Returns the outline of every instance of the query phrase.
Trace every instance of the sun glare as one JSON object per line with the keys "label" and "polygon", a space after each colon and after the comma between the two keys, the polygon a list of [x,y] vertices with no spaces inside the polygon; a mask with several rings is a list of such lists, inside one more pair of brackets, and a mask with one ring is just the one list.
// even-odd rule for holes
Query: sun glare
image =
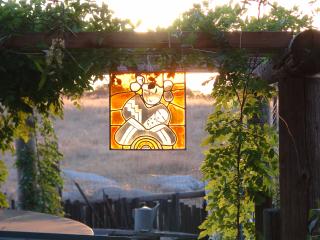
{"label": "sun glare", "polygon": [[[130,19],[135,24],[140,22],[140,24],[135,31],[142,32],[150,30],[154,30],[158,27],[167,27],[184,12],[191,8],[195,4],[203,3],[203,0],[97,0],[98,3],[104,2],[108,4],[110,8],[114,11],[114,16],[125,19]],[[320,1],[310,5],[309,1],[293,0],[288,1],[286,0],[274,1],[287,8],[290,8],[294,6],[298,6],[300,11],[304,14],[313,14],[312,9],[320,8]],[[229,0],[208,0],[209,7],[213,8],[218,5],[227,4],[231,1]],[[248,16],[257,16],[257,4],[252,4],[248,9]],[[314,24],[316,28],[320,29],[320,17],[318,13],[313,20],[315,20]],[[262,7],[261,14],[268,12],[270,8],[266,7]],[[233,3],[241,3],[241,0],[234,0]]]}
{"label": "sun glare", "polygon": [[170,25],[178,16],[192,7],[194,3],[201,3],[203,0],[133,0],[102,0],[107,3],[114,12],[115,16],[122,18],[126,18],[131,20],[134,24],[141,22],[136,31],[140,32],[144,32],[150,30],[154,30],[158,27],[166,27]]}
{"label": "sun glare", "polygon": [[[140,23],[136,30],[138,32],[145,32],[149,30],[154,30],[158,27],[164,28],[170,26],[174,20],[178,18],[181,14],[191,8],[192,8],[193,4],[198,4],[203,2],[203,0],[97,0],[98,3],[105,2],[110,8],[114,12],[114,16],[119,18],[131,20],[134,24]],[[211,81],[207,84],[203,85],[212,75],[212,73],[187,73],[187,85],[186,87],[196,92],[207,94],[211,93],[213,82],[215,81]],[[320,30],[320,15],[312,11],[315,9],[320,8],[320,0],[310,5],[309,1],[295,0],[278,0],[277,3],[287,8],[291,8],[294,6],[298,6],[300,11],[304,14],[314,14],[314,26]],[[208,0],[209,7],[213,8],[219,5],[228,4],[231,0]],[[257,16],[257,4],[252,3],[248,10],[248,16]],[[267,13],[271,8],[267,6],[261,7],[261,14]],[[233,4],[237,3],[241,3],[241,0],[232,0]],[[99,85],[98,81],[95,86]]]}

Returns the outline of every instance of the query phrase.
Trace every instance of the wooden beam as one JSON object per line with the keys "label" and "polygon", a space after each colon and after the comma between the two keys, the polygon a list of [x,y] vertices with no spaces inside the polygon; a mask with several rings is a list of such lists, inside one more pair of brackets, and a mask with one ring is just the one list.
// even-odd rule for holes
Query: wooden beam
{"label": "wooden beam", "polygon": [[266,63],[260,65],[252,72],[264,80],[271,84],[272,83],[278,82],[289,74],[294,75],[314,75],[320,72],[320,61],[318,60],[320,57],[320,31],[312,30],[308,30],[299,34],[294,38],[290,42],[290,48],[283,52],[282,51],[282,56],[278,54],[273,57],[273,59]]}
{"label": "wooden beam", "polygon": [[[140,203],[141,202],[153,201],[166,200],[171,199],[174,194],[177,194],[172,192],[170,193],[160,193],[152,194],[144,196],[141,196],[137,198],[128,198],[128,201],[133,201],[131,200],[138,199]],[[205,191],[203,190],[199,190],[197,191],[187,192],[183,192],[179,193],[179,199],[188,199],[199,198],[203,198],[205,195]]]}
{"label": "wooden beam", "polygon": [[[183,32],[178,38],[175,34],[166,32],[149,32],[145,33],[127,32],[116,32],[112,33],[102,32],[81,32],[77,33],[66,33],[64,36],[66,47],[71,49],[90,48],[184,48],[209,49],[216,50],[221,48],[221,43],[208,34],[200,32],[196,33],[196,41],[192,46],[183,44],[183,39],[186,39],[191,33]],[[222,39],[225,39],[225,47],[234,48],[244,48],[253,51],[259,51],[268,52],[286,48],[293,37],[292,33],[286,32],[224,32]],[[3,48],[40,48],[44,49],[51,45],[51,40],[57,36],[52,34],[40,33],[27,33],[25,34],[8,37],[0,47]]]}

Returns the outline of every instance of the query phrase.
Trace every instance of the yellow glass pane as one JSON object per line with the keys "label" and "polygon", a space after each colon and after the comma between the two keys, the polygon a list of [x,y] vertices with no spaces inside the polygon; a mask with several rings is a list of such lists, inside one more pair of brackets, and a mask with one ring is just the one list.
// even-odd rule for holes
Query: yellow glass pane
{"label": "yellow glass pane", "polygon": [[180,107],[184,108],[185,106],[185,91],[183,90],[177,90],[173,92],[174,99],[173,99],[172,103],[179,106]]}
{"label": "yellow glass pane", "polygon": [[185,73],[164,73],[164,79],[167,80],[165,79],[171,80],[176,84],[181,83],[179,84],[184,84],[185,82]]}

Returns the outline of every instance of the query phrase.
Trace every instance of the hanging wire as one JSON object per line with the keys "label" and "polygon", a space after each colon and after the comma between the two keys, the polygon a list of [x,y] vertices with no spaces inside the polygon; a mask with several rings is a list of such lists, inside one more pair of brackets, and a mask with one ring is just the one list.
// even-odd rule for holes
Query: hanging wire
{"label": "hanging wire", "polygon": [[150,60],[150,55],[147,55],[147,71],[151,72],[152,70],[153,72],[153,67]]}
{"label": "hanging wire", "polygon": [[171,35],[169,31],[168,33],[168,46],[170,50],[171,48]]}

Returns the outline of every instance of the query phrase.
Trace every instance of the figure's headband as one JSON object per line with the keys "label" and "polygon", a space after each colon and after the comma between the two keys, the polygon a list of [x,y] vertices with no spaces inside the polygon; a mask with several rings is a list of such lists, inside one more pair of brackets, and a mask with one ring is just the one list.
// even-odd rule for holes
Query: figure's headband
{"label": "figure's headband", "polygon": [[171,102],[173,99],[173,95],[171,91],[171,90],[173,87],[173,83],[171,80],[157,81],[156,78],[152,77],[148,77],[147,80],[144,76],[140,75],[137,75],[136,78],[136,82],[131,83],[130,87],[131,91],[136,92],[138,92],[143,86],[148,85],[147,89],[152,89],[156,87],[156,86],[162,88],[163,88],[164,93],[163,95],[164,99],[168,102]]}

